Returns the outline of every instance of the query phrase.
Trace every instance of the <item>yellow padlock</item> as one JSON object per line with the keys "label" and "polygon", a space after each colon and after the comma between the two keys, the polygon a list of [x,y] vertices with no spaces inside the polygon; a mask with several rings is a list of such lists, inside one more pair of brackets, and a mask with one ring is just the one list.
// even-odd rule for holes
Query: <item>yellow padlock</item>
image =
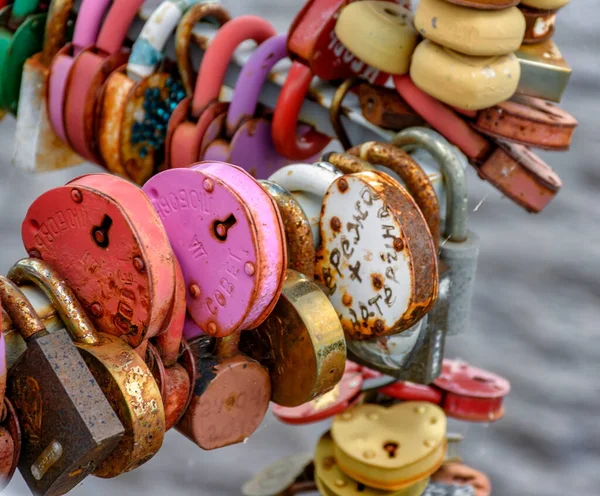
{"label": "yellow padlock", "polygon": [[417,30],[426,38],[446,47],[468,55],[479,56],[501,55],[513,52],[518,49],[522,42],[525,32],[525,18],[519,9],[515,7],[499,10],[484,10],[465,7],[442,0],[420,0],[416,10],[414,22]]}
{"label": "yellow padlock", "polygon": [[398,491],[388,491],[367,487],[361,483],[352,479],[343,472],[339,467],[334,456],[334,442],[329,432],[322,436],[317,445],[314,458],[315,472],[315,482],[320,493],[325,496],[420,496],[428,485],[429,479],[426,477],[412,485]]}
{"label": "yellow padlock", "polygon": [[520,64],[514,54],[489,57],[477,57],[465,55],[441,46],[429,40],[425,40],[417,46],[413,56],[410,72],[413,82],[422,90],[446,104],[463,109],[477,110],[489,107],[508,99],[515,93],[519,82],[520,74]]}
{"label": "yellow padlock", "polygon": [[335,26],[335,34],[344,46],[358,58],[368,64],[382,71],[392,74],[406,74],[409,68],[410,58],[418,40],[418,36],[412,25],[412,15],[409,10],[396,4],[383,1],[363,1],[352,3],[346,6],[341,12]]}
{"label": "yellow padlock", "polygon": [[570,0],[521,0],[522,5],[538,9],[545,10],[552,10],[559,9],[563,7],[568,4]]}
{"label": "yellow padlock", "polygon": [[368,486],[389,491],[404,489],[415,484],[435,472],[443,462],[447,447],[445,438],[446,430],[446,416],[441,408],[431,403],[409,401],[387,408],[373,404],[365,404],[357,406],[335,417],[332,424],[331,433],[334,443],[334,454],[338,465],[348,476]]}

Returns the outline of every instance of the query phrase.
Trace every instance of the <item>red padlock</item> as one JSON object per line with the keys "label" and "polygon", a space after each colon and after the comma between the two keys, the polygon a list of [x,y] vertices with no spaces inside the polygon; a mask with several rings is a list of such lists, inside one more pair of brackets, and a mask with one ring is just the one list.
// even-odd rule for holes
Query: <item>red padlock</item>
{"label": "red padlock", "polygon": [[436,404],[440,404],[442,401],[442,393],[433,387],[409,382],[397,381],[395,383],[381,389],[379,392],[396,400],[409,401],[426,401]]}
{"label": "red padlock", "polygon": [[434,382],[435,386],[443,391],[443,400],[441,406],[449,417],[475,422],[491,422],[501,419],[504,414],[503,399],[510,391],[510,382],[502,377],[482,369],[477,368],[459,360],[451,360],[445,359],[443,365],[442,373]]}

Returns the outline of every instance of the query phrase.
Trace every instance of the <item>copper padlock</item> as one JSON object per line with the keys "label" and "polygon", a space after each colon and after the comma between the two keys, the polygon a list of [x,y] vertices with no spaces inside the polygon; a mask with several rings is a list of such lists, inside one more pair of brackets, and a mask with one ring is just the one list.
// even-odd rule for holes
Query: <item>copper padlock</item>
{"label": "copper padlock", "polygon": [[25,259],[18,262],[9,271],[9,277],[18,284],[36,284],[52,302],[72,337],[78,350],[124,427],[125,433],[113,451],[102,462],[94,463],[91,468],[96,476],[107,478],[113,477],[134,469],[151,459],[161,446],[164,435],[164,411],[159,389],[156,383],[141,357],[122,340],[109,334],[96,332],[90,320],[85,314],[73,292],[45,262],[33,259]]}
{"label": "copper padlock", "polygon": [[414,126],[420,126],[424,124],[423,119],[411,109],[411,108],[400,96],[395,90],[388,88],[375,86],[367,83],[364,83],[359,86],[358,91],[359,100],[362,114],[368,121],[377,126],[385,129],[398,130]]}
{"label": "copper padlock", "polygon": [[9,484],[19,463],[21,455],[22,439],[21,426],[15,409],[9,398],[4,398],[0,415],[0,492]]}
{"label": "copper padlock", "polygon": [[101,464],[113,451],[123,437],[124,430],[122,425],[65,329],[49,334],[33,308],[16,285],[7,279],[0,277],[0,290],[5,308],[27,342],[27,350],[10,370],[8,393],[22,422],[23,447],[19,461],[19,469],[30,489],[37,494],[50,495],[60,495],[72,489]]}

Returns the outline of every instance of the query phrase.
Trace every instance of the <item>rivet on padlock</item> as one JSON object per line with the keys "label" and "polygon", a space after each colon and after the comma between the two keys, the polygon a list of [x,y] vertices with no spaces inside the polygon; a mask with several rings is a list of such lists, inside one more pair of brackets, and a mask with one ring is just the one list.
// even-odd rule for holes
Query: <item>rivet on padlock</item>
{"label": "rivet on padlock", "polygon": [[466,175],[461,163],[451,146],[438,133],[422,128],[413,128],[398,133],[392,141],[394,145],[402,147],[415,145],[427,150],[440,165],[446,186],[447,203],[445,227],[440,245],[440,260],[447,264],[450,271],[448,293],[448,313],[446,328],[448,336],[466,332],[469,326],[471,302],[473,294],[479,249],[479,238],[473,233],[467,230],[468,198]]}
{"label": "rivet on padlock", "polygon": [[343,331],[336,312],[326,296],[311,279],[300,273],[288,269],[287,275],[279,301],[269,316],[257,329],[243,334],[241,347],[249,355],[268,368],[271,376],[272,401],[277,404],[290,407],[298,406],[332,389],[340,380],[344,371],[346,356],[346,346]]}
{"label": "rivet on padlock", "polygon": [[354,479],[368,486],[390,491],[406,488],[427,477],[437,470],[443,462],[446,449],[446,417],[441,408],[430,403],[409,401],[386,408],[378,405],[366,404],[357,406],[334,418],[331,433],[334,443],[334,456],[341,470]]}
{"label": "rivet on padlock", "polygon": [[73,488],[100,465],[114,450],[125,433],[122,425],[65,329],[49,334],[33,308],[14,283],[0,276],[0,288],[3,304],[19,331],[27,341],[27,350],[10,370],[8,395],[13,401],[19,417],[22,421],[23,446],[19,462],[19,469],[30,489],[37,494],[50,495],[64,494]]}
{"label": "rivet on padlock", "polygon": [[85,314],[73,292],[46,263],[33,259],[26,259],[18,262],[10,270],[8,276],[18,284],[34,284],[40,287],[56,308],[85,362],[125,429],[124,435],[109,456],[92,467],[95,476],[107,478],[113,477],[136,468],[152,458],[161,447],[165,431],[164,411],[159,389],[156,383],[141,357],[119,338],[105,333],[97,333],[91,322]]}
{"label": "rivet on padlock", "polygon": [[119,336],[135,348],[145,339],[157,335],[161,330],[173,300],[175,277],[174,256],[166,233],[158,216],[142,190],[124,179],[106,174],[93,174],[78,178],[67,185],[47,191],[31,205],[22,226],[22,235],[25,248],[31,256],[45,260],[63,277],[74,291],[100,331]]}
{"label": "rivet on padlock", "polygon": [[[225,23],[212,40],[203,57],[193,95],[181,101],[169,121],[166,144],[167,168],[187,167],[198,161],[201,154],[202,140],[210,125],[216,118],[227,112],[228,104],[218,100],[224,82],[227,68],[238,46],[244,41],[253,40],[259,45],[276,34],[276,30],[268,21],[256,16],[242,16]],[[184,59],[184,67],[188,66],[188,55],[178,51],[178,60]],[[189,34],[185,28],[181,33],[178,29],[177,38]],[[184,78],[190,80],[192,76],[188,75]],[[178,63],[181,71],[182,63]]]}
{"label": "rivet on padlock", "polygon": [[[84,161],[69,146],[56,135],[51,123],[46,98],[51,64],[54,58],[65,44],[72,12],[72,0],[55,0],[51,3],[47,18],[43,51],[26,60],[24,66],[19,101],[12,162],[17,167],[24,170],[37,172],[54,170],[74,166]],[[88,40],[81,40],[82,30],[78,29],[73,43],[77,46],[81,46]],[[78,15],[85,16],[86,12],[83,5]]]}

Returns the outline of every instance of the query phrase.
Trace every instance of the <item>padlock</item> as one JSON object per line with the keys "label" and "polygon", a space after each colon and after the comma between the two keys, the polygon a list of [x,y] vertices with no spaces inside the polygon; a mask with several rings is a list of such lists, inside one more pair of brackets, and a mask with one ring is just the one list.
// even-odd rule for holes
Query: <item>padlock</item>
{"label": "padlock", "polygon": [[[6,387],[7,369],[6,348],[6,344],[4,336],[3,327],[4,323],[2,318],[0,321],[0,406],[3,405],[5,396]],[[0,298],[0,310],[2,307],[2,302]]]}
{"label": "padlock", "polygon": [[506,196],[529,212],[537,213],[543,210],[559,192],[562,186],[562,182],[559,176],[543,161],[525,146],[493,138],[496,148],[488,158],[476,168],[479,175],[494,186]]}
{"label": "padlock", "polygon": [[203,449],[210,450],[242,442],[256,430],[262,421],[268,408],[271,392],[269,373],[257,362],[240,353],[238,348],[240,336],[240,330],[226,337],[217,339],[216,351],[197,355],[197,377],[193,386],[194,395],[190,404],[176,429],[193,442]]}
{"label": "padlock", "polygon": [[7,394],[14,404],[18,416],[21,420],[23,443],[18,464],[21,474],[32,491],[37,494],[50,495],[64,494],[73,488],[98,467],[116,448],[124,433],[122,425],[65,329],[49,334],[33,308],[14,283],[0,276],[0,287],[3,305],[27,342],[27,350],[10,370]]}
{"label": "padlock", "polygon": [[520,0],[446,0],[453,4],[469,7],[477,9],[490,10],[500,10],[512,7],[518,5]]}
{"label": "padlock", "polygon": [[471,486],[474,490],[475,496],[490,496],[492,492],[492,487],[489,478],[483,473],[461,463],[443,464],[432,476],[431,481],[462,486]]}
{"label": "padlock", "polygon": [[261,185],[269,194],[277,204],[282,220],[285,233],[287,253],[287,266],[312,280],[314,277],[315,245],[310,222],[298,200],[288,191],[274,181],[259,181]]}
{"label": "padlock", "polygon": [[314,280],[325,285],[330,291],[330,298],[339,315],[347,338],[358,340],[370,339],[397,333],[410,328],[430,310],[437,297],[438,287],[437,259],[432,238],[423,215],[410,195],[399,183],[383,172],[369,171],[342,176],[331,184],[324,198],[320,222],[322,245],[317,254]]}
{"label": "padlock", "polygon": [[[258,100],[261,89],[274,65],[287,56],[286,46],[287,34],[281,34],[272,37],[260,45],[245,64],[238,78],[228,111],[219,115],[210,125],[203,136],[199,159],[222,161],[243,167],[258,179],[265,179],[274,172],[289,163],[288,159],[278,153],[273,142],[270,113],[259,107]],[[304,133],[310,128],[301,125],[300,132]]]}
{"label": "padlock", "polygon": [[186,95],[182,85],[172,71],[160,70],[160,63],[163,59],[163,51],[167,41],[188,8],[194,21],[224,12],[218,4],[204,4],[199,0],[164,0],[153,12],[133,45],[127,66],[113,72],[103,86],[99,113],[98,136],[99,148],[107,168],[111,171],[130,178],[138,184],[142,184],[163,166],[164,158],[164,145],[169,117],[178,104]]}
{"label": "padlock", "polygon": [[16,116],[18,105],[23,67],[27,59],[42,49],[44,37],[44,29],[46,21],[46,13],[40,13],[39,1],[16,0],[13,4],[0,9],[0,107]]}
{"label": "padlock", "polygon": [[203,162],[186,169],[168,170],[151,178],[143,188],[162,220],[186,280],[188,312],[203,332],[216,337],[227,336],[239,329],[253,329],[265,320],[277,302],[285,278],[286,254],[284,230],[277,206],[274,201],[250,175],[239,167],[217,162]]}
{"label": "padlock", "polygon": [[336,461],[334,453],[334,442],[329,431],[320,438],[315,451],[315,480],[321,494],[325,496],[420,496],[428,485],[429,479],[426,477],[416,482],[412,485],[397,491],[386,491],[366,486],[362,483],[358,482],[347,475],[340,469],[339,465]]}
{"label": "padlock", "polygon": [[424,401],[439,405],[442,400],[442,393],[436,388],[429,386],[402,381],[398,381],[390,385],[379,390],[380,393],[384,395],[400,401]]}
{"label": "padlock", "polygon": [[[43,50],[28,59],[24,65],[20,92],[12,162],[16,167],[31,172],[40,172],[61,169],[79,164],[84,161],[63,141],[55,133],[50,122],[49,111],[46,100],[47,85],[52,61],[64,45],[71,27],[72,19],[72,0],[52,0],[47,17]],[[88,38],[82,39],[82,32],[80,28],[73,43],[78,47],[87,42]],[[84,6],[82,6],[79,16],[86,16]]]}
{"label": "padlock", "polygon": [[291,496],[309,490],[315,490],[312,474],[314,470],[311,453],[298,453],[278,460],[258,473],[255,477],[245,483],[242,488],[242,494],[245,496],[274,496],[287,495]]}
{"label": "padlock", "polygon": [[418,41],[418,35],[413,24],[413,17],[410,10],[386,1],[376,1],[368,0],[359,2],[350,3],[341,10],[335,25],[335,34],[344,46],[359,59],[372,66],[389,74],[406,74],[409,69],[411,55]]}
{"label": "padlock", "polygon": [[[276,34],[276,30],[268,21],[256,16],[242,16],[224,24],[217,33],[204,54],[194,90],[193,96],[184,99],[174,111],[169,121],[166,140],[167,168],[187,167],[199,160],[203,137],[213,120],[227,111],[228,104],[218,101],[228,65],[232,58],[237,47],[244,41],[253,40],[259,45]],[[188,54],[178,52],[178,58],[187,61]],[[177,37],[187,35],[188,31],[184,29],[182,33],[178,31]],[[190,80],[189,74],[185,79]]]}
{"label": "padlock", "polygon": [[10,482],[19,463],[22,447],[22,439],[21,426],[15,408],[9,399],[5,397],[2,406],[3,410],[0,413],[0,491],[2,491]]}
{"label": "padlock", "polygon": [[449,417],[475,422],[489,422],[496,421],[502,418],[504,414],[503,398],[510,393],[510,382],[502,377],[459,360],[449,360],[444,360],[442,373],[434,382],[435,386],[444,392],[443,400],[441,406]]}
{"label": "padlock", "polygon": [[446,416],[441,408],[430,403],[409,401],[386,408],[378,405],[364,404],[353,408],[335,417],[332,423],[331,432],[334,443],[334,456],[340,469],[350,477],[368,486],[389,491],[404,489],[423,479],[427,478],[439,468],[443,462],[446,449]]}
{"label": "padlock", "polygon": [[73,67],[76,58],[83,50],[96,43],[105,13],[111,4],[111,0],[84,0],[79,10],[73,36],[73,42],[62,47],[52,60],[48,76],[46,98],[46,105],[50,121],[56,136],[66,143],[67,139],[65,117],[64,113],[71,68]]}
{"label": "padlock", "polygon": [[346,345],[343,331],[336,312],[326,296],[313,281],[301,273],[288,269],[287,275],[279,301],[267,319],[255,330],[243,333],[241,349],[268,369],[271,377],[272,401],[278,405],[293,407],[303,404],[331,390],[342,379],[346,357]]}
{"label": "padlock", "polygon": [[295,164],[283,167],[270,176],[269,180],[276,183],[286,190],[290,191],[306,214],[312,230],[314,245],[316,249],[321,245],[320,222],[321,208],[326,192],[335,179],[342,176],[341,172],[331,165],[325,162],[319,162],[314,164]]}
{"label": "padlock", "polygon": [[516,91],[520,76],[520,65],[514,53],[484,57],[468,56],[444,47],[426,39],[419,44],[413,54],[410,72],[411,79],[419,88],[435,98],[449,105],[469,110],[476,110],[488,107],[510,98]]}
{"label": "padlock", "polygon": [[539,98],[559,103],[568,84],[572,71],[567,62],[563,57],[558,47],[552,40],[548,38],[545,42],[528,45],[522,45],[516,54],[521,66],[521,75],[516,93]]}
{"label": "padlock", "polygon": [[[94,475],[105,478],[113,477],[134,469],[151,459],[161,447],[165,429],[164,411],[159,389],[143,359],[122,340],[106,333],[97,333],[72,291],[46,263],[33,259],[25,259],[18,262],[9,270],[8,277],[17,284],[34,284],[39,286],[55,307],[86,364],[124,428],[125,432],[117,445],[104,460],[89,464]],[[95,412],[96,403],[87,403],[88,413]],[[48,444],[50,452],[58,455],[55,449],[61,447]],[[69,426],[70,422],[65,422],[61,414],[61,425]],[[61,340],[67,338],[63,332]],[[22,384],[14,387],[28,387]],[[46,457],[39,460],[45,463]],[[64,449],[71,448],[68,443]],[[26,354],[21,360],[25,362]],[[80,467],[83,471],[87,465]]]}
{"label": "padlock", "polygon": [[110,74],[128,61],[129,51],[122,47],[129,28],[144,0],[114,0],[109,9],[94,45],[86,48],[78,54],[69,72],[64,111],[64,117],[68,142],[77,153],[88,161],[102,164],[102,159],[98,148],[97,135],[99,104],[98,98],[101,88]]}
{"label": "padlock", "polygon": [[523,40],[523,44],[532,44],[539,43],[551,38],[554,33],[557,14],[557,9],[547,10],[535,9],[524,5],[520,5],[519,8],[525,18],[526,24],[525,34]]}
{"label": "padlock", "polygon": [[521,0],[522,4],[528,7],[540,9],[547,9],[545,10],[554,9],[559,9],[567,5],[570,0]]}
{"label": "padlock", "polygon": [[135,348],[144,340],[159,334],[170,309],[174,293],[175,275],[174,256],[166,233],[158,216],[141,189],[124,179],[106,174],[91,174],[72,181],[65,186],[53,189],[40,196],[30,207],[22,226],[23,243],[30,256],[45,260],[63,277],[74,291],[100,331],[118,336]]}
{"label": "padlock", "polygon": [[380,87],[364,83],[359,86],[358,91],[359,100],[362,114],[369,122],[379,127],[398,131],[408,127],[419,126],[424,124],[424,120],[410,108],[406,102],[402,99],[396,91],[390,88]]}
{"label": "padlock", "polygon": [[[446,186],[447,201],[445,226],[439,251],[440,260],[448,266],[449,278],[443,288],[447,293],[447,317],[444,324],[440,323],[448,335],[453,335],[468,331],[471,303],[474,287],[479,249],[479,239],[474,233],[467,230],[468,198],[466,176],[460,160],[448,142],[437,133],[423,128],[414,128],[402,131],[393,138],[392,143],[397,146],[404,147],[414,145],[425,149],[440,165]],[[446,313],[440,308],[441,312]]]}
{"label": "padlock", "polygon": [[[518,49],[522,43],[525,31],[525,19],[518,7],[510,7],[499,10],[487,10],[475,9],[454,4],[445,0],[421,0],[416,8],[414,23],[417,30],[426,38],[439,45],[466,55],[488,57],[508,54]],[[496,77],[491,71],[488,78]],[[440,73],[439,80],[445,81]],[[455,71],[454,77],[458,77]]]}
{"label": "padlock", "polygon": [[530,97],[515,95],[512,99],[480,111],[473,126],[479,131],[487,135],[538,148],[553,150],[567,150],[570,146],[573,133],[578,124],[577,120],[567,112],[546,101]]}

